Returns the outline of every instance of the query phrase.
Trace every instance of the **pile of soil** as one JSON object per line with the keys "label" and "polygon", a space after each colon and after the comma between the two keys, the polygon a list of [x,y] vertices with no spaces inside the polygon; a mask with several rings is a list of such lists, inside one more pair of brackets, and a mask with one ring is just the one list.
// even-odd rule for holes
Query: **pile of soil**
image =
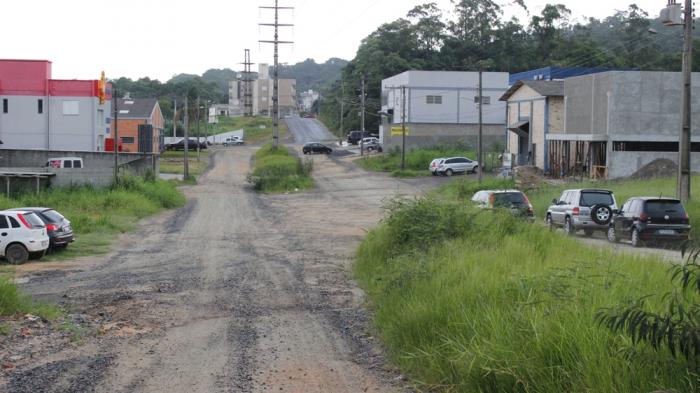
{"label": "pile of soil", "polygon": [[670,159],[657,159],[641,168],[630,177],[634,179],[646,179],[675,176],[678,171],[678,165]]}
{"label": "pile of soil", "polygon": [[515,168],[514,169],[514,176],[517,188],[523,190],[531,190],[537,188],[545,180],[543,171],[537,167],[531,166],[520,166]]}

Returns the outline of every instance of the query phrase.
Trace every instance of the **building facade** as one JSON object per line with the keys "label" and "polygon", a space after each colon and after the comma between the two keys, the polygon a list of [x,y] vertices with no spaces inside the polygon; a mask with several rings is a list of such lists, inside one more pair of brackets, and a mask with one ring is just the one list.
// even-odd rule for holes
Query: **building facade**
{"label": "building facade", "polygon": [[[382,112],[387,115],[380,129],[380,139],[387,150],[403,144],[401,125],[404,119],[407,127],[406,140],[406,148],[429,147],[454,143],[463,143],[475,148],[477,144],[479,125],[479,72],[424,71],[408,71],[382,81]],[[505,143],[505,104],[497,99],[508,89],[508,73],[492,72],[484,72],[483,77],[483,97],[482,102],[483,144],[486,149]]]}
{"label": "building facade", "polygon": [[43,60],[0,60],[0,140],[4,149],[58,150],[73,151],[104,151],[105,141],[109,136],[109,128],[111,109],[111,85],[98,80],[52,80],[52,62]]}
{"label": "building facade", "polygon": [[[252,73],[250,104],[254,115],[265,116],[271,116],[273,103],[273,87],[274,81],[270,78],[269,71],[270,67],[266,64],[260,64],[257,75]],[[281,116],[293,114],[297,112],[297,103],[296,80],[290,79],[279,79],[279,110]],[[229,82],[229,113],[233,116],[241,115],[246,113],[245,90],[246,81],[238,80]]]}
{"label": "building facade", "polygon": [[116,121],[118,134],[123,152],[159,153],[163,147],[164,129],[165,122],[157,99],[145,99],[123,98],[117,100],[117,104],[118,116]]}

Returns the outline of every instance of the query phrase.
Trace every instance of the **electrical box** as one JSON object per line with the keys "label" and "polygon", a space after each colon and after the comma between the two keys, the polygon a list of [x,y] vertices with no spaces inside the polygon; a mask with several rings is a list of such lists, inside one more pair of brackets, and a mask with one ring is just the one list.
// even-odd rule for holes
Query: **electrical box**
{"label": "electrical box", "polygon": [[660,16],[661,23],[667,26],[671,26],[682,25],[684,24],[683,12],[681,8],[681,4],[677,3],[672,3],[662,10]]}

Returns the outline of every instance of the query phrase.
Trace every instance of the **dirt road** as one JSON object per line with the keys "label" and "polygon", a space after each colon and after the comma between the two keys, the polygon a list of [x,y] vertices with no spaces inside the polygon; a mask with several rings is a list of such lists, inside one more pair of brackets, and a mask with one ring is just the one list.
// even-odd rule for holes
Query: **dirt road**
{"label": "dirt road", "polygon": [[60,301],[80,320],[90,321],[101,333],[93,337],[88,331],[80,342],[34,343],[33,358],[18,362],[17,369],[3,374],[1,387],[13,392],[280,392],[397,392],[394,372],[385,370],[385,358],[368,329],[368,317],[362,308],[363,294],[348,277],[351,257],[363,235],[379,220],[383,201],[396,195],[420,193],[448,180],[439,178],[404,181],[366,173],[344,159],[315,156],[315,177],[319,187],[313,192],[272,196],[256,195],[245,184],[252,148],[222,150],[215,155],[213,168],[200,180],[200,184],[185,190],[190,201],[184,209],[146,221],[139,232],[124,237],[115,254],[84,264],[78,271],[49,271],[31,277],[22,288],[39,298]]}

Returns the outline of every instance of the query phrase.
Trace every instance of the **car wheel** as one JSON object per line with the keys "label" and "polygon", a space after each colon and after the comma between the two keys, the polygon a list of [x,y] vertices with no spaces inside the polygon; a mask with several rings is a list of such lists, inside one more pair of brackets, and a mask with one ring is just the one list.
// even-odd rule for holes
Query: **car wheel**
{"label": "car wheel", "polygon": [[554,224],[552,219],[551,214],[547,214],[546,219],[546,224],[550,231],[552,231],[556,228],[554,228]]}
{"label": "car wheel", "polygon": [[637,228],[632,229],[631,238],[631,243],[633,247],[641,247],[642,243],[639,232]]}
{"label": "car wheel", "polygon": [[437,172],[431,172],[432,174],[432,176],[437,176],[438,175]]}
{"label": "car wheel", "polygon": [[472,169],[471,173],[475,173],[473,174],[477,173],[478,169],[478,166],[476,166]]}
{"label": "car wheel", "polygon": [[570,217],[566,217],[565,219],[564,228],[565,232],[569,235],[574,235],[575,231],[575,229],[571,221]]}
{"label": "car wheel", "polygon": [[22,264],[26,262],[29,258],[29,254],[26,248],[21,244],[15,243],[8,246],[5,251],[5,256],[7,260],[10,264]]}
{"label": "car wheel", "polygon": [[620,239],[618,237],[614,226],[610,226],[607,231],[607,237],[608,241],[612,243],[616,243],[619,242]]}
{"label": "car wheel", "polygon": [[593,207],[591,213],[591,217],[594,222],[599,225],[605,225],[609,224],[612,218],[612,210],[610,206],[604,205],[597,205]]}
{"label": "car wheel", "polygon": [[448,169],[445,171],[445,175],[449,177],[453,176],[453,174],[454,174],[452,169]]}

